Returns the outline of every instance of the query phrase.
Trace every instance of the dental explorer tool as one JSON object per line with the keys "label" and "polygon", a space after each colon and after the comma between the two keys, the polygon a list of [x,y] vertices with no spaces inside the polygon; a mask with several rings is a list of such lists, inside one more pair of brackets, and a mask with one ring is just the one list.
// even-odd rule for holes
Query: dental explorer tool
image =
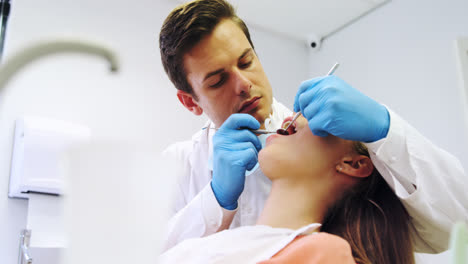
{"label": "dental explorer tool", "polygon": [[333,74],[336,70],[340,64],[337,62],[337,64],[336,62],[327,74],[327,76],[329,76]]}
{"label": "dental explorer tool", "polygon": [[[246,129],[254,133],[255,134],[275,134],[278,132],[276,131],[272,131],[260,129],[256,130],[251,129],[247,128],[239,128],[242,129]],[[220,128],[209,128],[212,129],[217,130]]]}
{"label": "dental explorer tool", "polygon": [[[277,130],[277,133],[283,135],[289,135],[289,131],[288,133],[287,131],[289,128],[296,120],[300,115],[301,113],[299,110],[294,116],[293,118],[286,128],[281,128]],[[338,67],[339,65],[339,63],[335,63],[332,68],[331,68],[327,74],[327,76],[329,76],[333,74]]]}

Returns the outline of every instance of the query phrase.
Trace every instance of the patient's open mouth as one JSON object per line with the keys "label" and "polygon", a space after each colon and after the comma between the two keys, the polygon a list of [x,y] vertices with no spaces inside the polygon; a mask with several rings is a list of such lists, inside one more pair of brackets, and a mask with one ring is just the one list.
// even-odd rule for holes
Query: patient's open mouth
{"label": "patient's open mouth", "polygon": [[[291,135],[295,133],[296,131],[296,126],[295,122],[289,126],[289,125],[292,121],[292,117],[288,117],[286,118],[285,118],[282,124],[282,128],[281,128],[277,130],[277,134],[284,135]],[[287,126],[289,128],[286,130]]]}

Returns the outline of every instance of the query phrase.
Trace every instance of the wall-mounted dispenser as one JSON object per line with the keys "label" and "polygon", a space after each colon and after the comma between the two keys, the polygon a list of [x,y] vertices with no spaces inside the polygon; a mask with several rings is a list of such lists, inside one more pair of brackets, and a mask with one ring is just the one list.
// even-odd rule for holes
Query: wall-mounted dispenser
{"label": "wall-mounted dispenser", "polygon": [[74,144],[88,141],[91,135],[90,129],[84,126],[63,121],[36,117],[24,117],[16,121],[10,178],[9,193],[9,197],[20,198],[28,198],[28,193],[41,193],[57,195],[63,194],[64,181],[59,172],[61,155],[63,151]]}

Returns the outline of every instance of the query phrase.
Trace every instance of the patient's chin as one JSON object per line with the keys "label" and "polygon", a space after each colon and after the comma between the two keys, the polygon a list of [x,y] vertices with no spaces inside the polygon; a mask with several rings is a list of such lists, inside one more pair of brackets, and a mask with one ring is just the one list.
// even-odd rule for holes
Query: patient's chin
{"label": "patient's chin", "polygon": [[270,173],[270,166],[271,168],[270,162],[268,158],[269,154],[268,152],[269,152],[267,148],[265,148],[261,150],[258,155],[258,161],[261,171],[262,169],[263,174],[267,176],[269,178],[271,178],[267,175],[272,173]]}
{"label": "patient's chin", "polygon": [[278,171],[279,173],[278,166],[277,167],[278,162],[275,158],[279,156],[276,156],[274,151],[269,151],[272,150],[267,147],[263,149],[259,152],[258,159],[259,164],[260,168],[265,176],[266,176],[271,180],[278,177]]}

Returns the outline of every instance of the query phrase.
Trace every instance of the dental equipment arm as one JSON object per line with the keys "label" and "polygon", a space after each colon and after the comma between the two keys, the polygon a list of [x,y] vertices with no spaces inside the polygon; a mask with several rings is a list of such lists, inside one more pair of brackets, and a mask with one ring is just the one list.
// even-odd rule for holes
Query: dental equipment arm
{"label": "dental equipment arm", "polygon": [[2,92],[15,73],[28,64],[40,58],[57,53],[80,53],[97,55],[103,58],[110,63],[110,68],[111,72],[116,72],[118,69],[118,64],[117,59],[114,53],[108,49],[102,46],[97,44],[79,41],[65,40],[60,40],[56,41],[51,41],[33,45],[19,52],[7,60],[0,69],[0,92]]}

